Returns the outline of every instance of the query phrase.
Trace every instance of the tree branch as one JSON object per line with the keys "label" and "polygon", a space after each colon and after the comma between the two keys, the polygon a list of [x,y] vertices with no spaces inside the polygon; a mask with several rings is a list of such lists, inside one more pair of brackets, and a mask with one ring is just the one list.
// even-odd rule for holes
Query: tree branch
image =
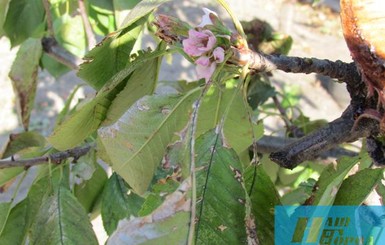
{"label": "tree branch", "polygon": [[41,164],[49,163],[50,162],[55,164],[59,164],[64,160],[68,158],[74,158],[74,160],[76,160],[80,157],[84,155],[91,149],[91,145],[86,145],[81,147],[77,147],[61,152],[54,153],[47,156],[38,157],[36,158],[26,159],[14,160],[16,159],[6,160],[1,160],[0,163],[0,169],[8,168],[13,167],[23,167],[27,168],[33,166]]}
{"label": "tree branch", "polygon": [[235,48],[231,48],[233,53],[232,62],[242,65],[248,65],[250,69],[260,72],[269,72],[275,70],[281,70],[290,73],[306,73],[304,74],[315,73],[320,74],[348,83],[361,83],[361,77],[354,63],[346,63],[338,60],[334,62],[329,60],[324,60],[313,58],[308,58],[294,57],[282,55],[272,55],[264,54],[247,49],[248,50],[242,50]]}
{"label": "tree branch", "polygon": [[47,25],[48,33],[50,37],[54,37],[54,31],[52,17],[50,10],[50,2],[48,0],[44,0],[42,1],[43,3],[46,14],[47,21]]}
{"label": "tree branch", "polygon": [[89,21],[86,11],[84,0],[78,0],[78,4],[80,13],[83,23],[86,36],[87,37],[88,51],[92,49],[96,44],[96,39],[94,34],[92,30],[92,27]]}
{"label": "tree branch", "polygon": [[379,133],[379,126],[377,121],[364,118],[357,124],[354,118],[354,112],[350,105],[341,116],[341,117],[329,123],[328,126],[310,134],[288,145],[277,151],[270,154],[270,159],[283,167],[292,169],[302,162],[306,160],[314,159],[315,158],[322,153],[338,146],[339,144],[347,142],[352,142],[364,137],[368,137]]}
{"label": "tree branch", "polygon": [[77,70],[79,69],[79,64],[83,61],[77,57],[66,50],[58,44],[55,38],[49,37],[51,38],[45,37],[43,39],[42,37],[42,42],[43,50],[51,57],[70,68],[70,69]]}

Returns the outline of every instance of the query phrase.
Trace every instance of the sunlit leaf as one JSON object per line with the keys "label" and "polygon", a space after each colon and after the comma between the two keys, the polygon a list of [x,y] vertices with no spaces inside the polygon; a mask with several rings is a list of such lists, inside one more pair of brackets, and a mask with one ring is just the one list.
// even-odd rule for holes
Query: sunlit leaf
{"label": "sunlit leaf", "polygon": [[98,90],[114,75],[125,67],[129,62],[131,53],[140,33],[143,29],[143,25],[146,19],[142,18],[121,32],[111,33],[106,37],[93,49],[83,58],[87,61],[80,65],[78,76],[84,80],[93,87]]}
{"label": "sunlit leaf", "polygon": [[124,220],[120,222],[117,229],[109,238],[107,242],[108,245],[123,245],[146,244],[187,244],[189,227],[191,220],[191,216],[190,212],[191,208],[191,201],[190,194],[191,186],[190,179],[186,179],[177,190],[168,196],[163,204],[153,212],[147,216]]}
{"label": "sunlit leaf", "polygon": [[29,121],[30,113],[33,108],[37,85],[37,74],[39,65],[39,61],[42,54],[42,49],[41,40],[31,38],[22,43],[18,51],[17,55],[12,65],[9,75],[12,81],[13,88],[16,96],[18,113],[25,130],[28,130]]}
{"label": "sunlit leaf", "polygon": [[108,179],[108,180],[105,186],[102,197],[101,209],[101,213],[104,227],[106,231],[109,235],[116,230],[119,221],[123,219],[128,218],[131,216],[137,216],[138,212],[141,207],[143,203],[144,199],[132,192],[122,178],[115,173]]}
{"label": "sunlit leaf", "polygon": [[[121,117],[127,110],[132,104],[145,95],[148,95],[153,93],[155,89],[158,77],[159,70],[162,57],[158,57],[150,60],[144,63],[135,70],[130,76],[126,86],[117,94],[112,103],[108,111],[107,116],[102,125],[108,125],[113,123]],[[165,50],[165,45],[160,45],[157,50]]]}
{"label": "sunlit leaf", "polygon": [[333,205],[361,205],[361,204],[375,187],[379,184],[380,180],[383,178],[384,168],[378,169],[364,169],[351,176],[344,180],[335,198]]}
{"label": "sunlit leaf", "polygon": [[43,202],[31,228],[31,232],[30,243],[33,244],[90,244],[98,244],[96,237],[92,229],[91,223],[89,221],[86,213],[82,206],[67,188],[60,186],[56,189],[53,194],[47,197]]}
{"label": "sunlit leaf", "polygon": [[12,168],[0,169],[0,187],[1,187],[7,183],[9,181],[10,181],[25,170],[24,169],[23,167],[14,167],[16,168]]}
{"label": "sunlit leaf", "polygon": [[[213,85],[211,88],[203,99],[202,105],[199,110],[197,132],[197,136],[214,127],[221,121],[225,115],[223,129],[226,142],[238,153],[242,152],[252,144],[253,137],[248,114],[247,112],[248,108],[245,107],[242,96],[241,91],[232,85],[228,83],[226,88],[219,88]],[[259,125],[254,125],[254,132],[257,139],[263,135],[263,124]],[[237,93],[235,98],[232,100],[234,93]],[[224,115],[227,109],[229,109],[228,114]]]}
{"label": "sunlit leaf", "polygon": [[212,130],[197,138],[196,147],[196,163],[197,171],[196,175],[197,183],[197,205],[196,238],[198,244],[246,244],[245,215],[246,191],[243,185],[242,165],[234,150],[225,147],[220,132],[216,132]]}
{"label": "sunlit leaf", "polygon": [[44,146],[46,142],[44,137],[38,133],[33,131],[29,131],[31,132],[25,132],[17,134],[11,134],[9,140],[6,145],[3,152],[0,154],[1,156],[0,158],[6,158],[11,156],[24,149],[31,147],[42,147]]}
{"label": "sunlit leaf", "polygon": [[13,47],[20,44],[30,37],[34,37],[38,38],[42,36],[45,24],[44,22],[45,10],[44,12],[43,2],[40,0],[17,0],[15,1],[10,1],[8,10],[4,24],[3,28],[7,36],[10,40]]}
{"label": "sunlit leaf", "polygon": [[136,102],[117,122],[110,126],[99,129],[100,140],[111,161],[113,170],[122,176],[135,192],[142,194],[147,190],[155,171],[161,160],[165,152],[167,146],[178,131],[182,129],[186,124],[190,113],[192,109],[192,104],[199,94],[200,89],[196,89],[185,95],[162,95],[146,96]]}
{"label": "sunlit leaf", "polygon": [[245,173],[245,177],[246,187],[250,196],[251,202],[251,207],[252,213],[255,219],[257,235],[258,239],[261,244],[274,245],[274,209],[276,205],[281,205],[279,195],[274,185],[271,181],[270,178],[264,170],[262,165],[257,166],[250,166],[246,169]]}
{"label": "sunlit leaf", "polygon": [[324,206],[332,205],[339,189],[344,179],[353,166],[357,164],[360,158],[357,157],[343,157],[338,160],[336,165],[331,164],[326,168],[325,168],[316,184],[316,191],[313,197],[311,197],[313,200],[313,205],[317,205]]}
{"label": "sunlit leaf", "polygon": [[83,56],[86,50],[86,41],[84,28],[81,16],[80,15],[70,16],[69,14],[65,14],[54,20],[53,25],[55,36],[56,39],[60,45],[73,54],[79,57]]}
{"label": "sunlit leaf", "polygon": [[127,15],[141,0],[133,0],[129,1],[123,0],[113,0],[114,12],[115,18],[117,25],[119,28],[124,19]]}
{"label": "sunlit leaf", "polygon": [[143,0],[135,6],[129,13],[121,25],[121,29],[131,25],[133,23],[150,13],[159,6],[164,3],[170,1],[168,0]]}
{"label": "sunlit leaf", "polygon": [[41,68],[44,69],[50,73],[48,74],[50,74],[56,78],[58,78],[71,70],[65,65],[57,61],[48,55],[44,53],[41,58]]}

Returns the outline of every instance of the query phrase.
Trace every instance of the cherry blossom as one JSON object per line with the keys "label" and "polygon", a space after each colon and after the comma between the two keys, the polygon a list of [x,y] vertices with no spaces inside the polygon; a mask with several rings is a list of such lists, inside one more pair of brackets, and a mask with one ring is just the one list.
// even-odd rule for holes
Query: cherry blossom
{"label": "cherry blossom", "polygon": [[185,52],[189,55],[194,56],[200,56],[212,50],[214,47],[216,43],[216,38],[212,32],[208,30],[197,31],[193,29],[191,29],[188,33],[188,38],[184,40],[183,41],[183,48]]}
{"label": "cherry blossom", "polygon": [[212,76],[216,68],[217,64],[218,63],[222,63],[224,60],[224,49],[220,47],[216,47],[213,52],[212,55],[212,60],[210,57],[204,56],[199,57],[195,62],[197,66],[196,65],[196,69],[197,75],[199,79],[204,78],[206,82],[208,82]]}

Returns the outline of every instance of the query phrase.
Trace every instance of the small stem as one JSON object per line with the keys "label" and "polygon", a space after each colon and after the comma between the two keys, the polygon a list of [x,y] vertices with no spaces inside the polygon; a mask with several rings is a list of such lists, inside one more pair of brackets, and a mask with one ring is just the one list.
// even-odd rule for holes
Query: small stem
{"label": "small stem", "polygon": [[51,57],[57,61],[65,65],[71,69],[74,70],[78,70],[79,66],[78,65],[82,62],[79,58],[74,55],[70,53],[58,44],[55,38],[49,38],[45,37],[43,38],[42,39],[42,44],[44,52]]}
{"label": "small stem", "polygon": [[4,160],[0,161],[0,169],[8,168],[13,167],[22,167],[29,168],[29,167],[41,164],[50,163],[60,164],[62,161],[68,158],[72,158],[77,159],[82,156],[86,154],[91,148],[91,146],[90,145],[86,145],[81,147],[77,147],[61,152],[54,153],[47,156],[38,157],[29,159],[23,159],[17,160],[13,159],[9,160]]}
{"label": "small stem", "polygon": [[47,22],[47,28],[48,34],[50,37],[54,37],[54,31],[52,17],[50,10],[50,2],[47,0],[42,0],[46,14]]}
{"label": "small stem", "polygon": [[79,9],[81,17],[83,22],[85,33],[87,38],[88,50],[90,50],[94,47],[96,46],[96,39],[94,34],[92,30],[92,27],[89,21],[86,10],[84,2],[86,0],[78,0]]}
{"label": "small stem", "polygon": [[282,106],[277,97],[278,96],[272,96],[273,101],[280,114],[283,121],[288,131],[292,133],[294,137],[300,137],[304,135],[298,127],[294,125],[290,119],[289,118],[285,110]]}

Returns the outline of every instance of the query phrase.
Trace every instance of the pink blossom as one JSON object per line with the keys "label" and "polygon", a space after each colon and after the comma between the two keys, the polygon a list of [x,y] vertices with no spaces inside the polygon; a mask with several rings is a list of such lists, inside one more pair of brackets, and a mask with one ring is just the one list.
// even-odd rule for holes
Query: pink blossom
{"label": "pink blossom", "polygon": [[207,25],[213,25],[213,22],[211,17],[210,16],[211,14],[216,16],[217,18],[217,14],[213,11],[207,8],[202,8],[205,14],[202,16],[202,20],[200,24],[199,23],[198,27],[202,27],[202,28]]}
{"label": "pink blossom", "polygon": [[216,38],[212,32],[208,30],[197,31],[193,29],[191,29],[188,33],[188,38],[184,40],[183,41],[183,48],[185,52],[189,55],[194,56],[200,56],[209,51],[213,49],[216,43]]}
{"label": "pink blossom", "polygon": [[221,47],[216,47],[213,52],[214,59],[216,63],[222,63],[224,60],[224,49]]}
{"label": "pink blossom", "polygon": [[216,66],[216,63],[214,62],[210,62],[209,58],[204,56],[203,56],[196,60],[197,67],[196,65],[196,70],[198,78],[199,79],[204,78],[207,84],[215,70]]}

